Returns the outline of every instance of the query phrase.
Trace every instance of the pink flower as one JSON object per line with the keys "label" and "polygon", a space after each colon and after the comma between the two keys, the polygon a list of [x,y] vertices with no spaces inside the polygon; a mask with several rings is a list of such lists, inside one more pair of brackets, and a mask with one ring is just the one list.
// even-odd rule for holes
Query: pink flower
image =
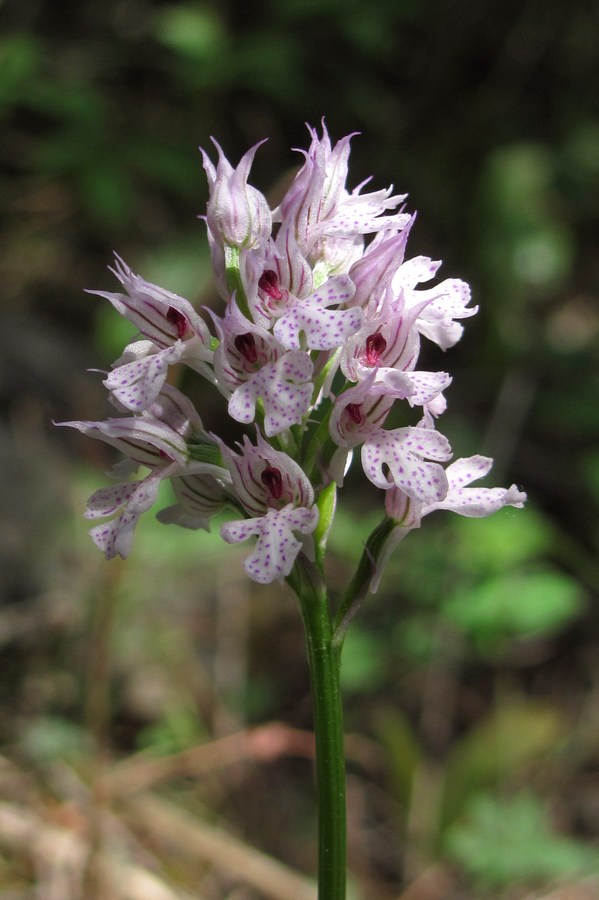
{"label": "pink flower", "polygon": [[[176,502],[160,514],[160,521],[206,529],[214,513],[228,505],[245,517],[222,526],[223,539],[238,543],[254,535],[257,544],[244,565],[251,578],[262,583],[286,578],[300,552],[311,557],[319,515],[312,478],[318,488],[342,484],[354,450],[360,448],[364,475],[384,493],[388,517],[396,522],[389,545],[420,524],[422,516],[436,509],[451,509],[463,515],[485,515],[506,504],[521,505],[525,496],[515,488],[475,489],[465,486],[487,471],[491,462],[480,456],[445,466],[452,454],[448,440],[433,426],[446,407],[444,392],[452,381],[448,372],[424,370],[418,362],[423,337],[447,349],[460,340],[463,319],[476,314],[467,283],[453,277],[430,287],[441,263],[424,256],[406,258],[407,242],[416,217],[403,209],[404,196],[389,189],[365,191],[369,178],[351,191],[347,186],[351,134],[333,144],[323,122],[321,132],[309,127],[310,144],[301,166],[278,207],[271,213],[265,196],[247,183],[258,144],[249,149],[234,169],[215,140],[217,165],[202,151],[209,192],[206,220],[214,276],[225,309],[210,312],[209,327],[188,301],[133,274],[118,256],[113,271],[124,289],[122,293],[97,292],[139,329],[139,338],[128,345],[103,382],[122,417],[100,422],[65,423],[123,450],[127,459],[114,470],[121,476],[144,464],[150,471],[143,479],[100,490],[89,500],[87,517],[111,519],[91,532],[107,556],[128,554],[138,516],[153,504],[161,481],[171,479]],[[182,363],[215,385],[225,400],[229,417],[244,426],[257,424],[256,444],[245,436],[234,452],[217,437],[208,437],[192,404],[167,382],[170,369]],[[377,548],[390,525],[387,518],[372,540]],[[422,407],[422,420],[411,425],[413,407]],[[391,411],[400,413],[392,420],[403,427],[387,427]],[[319,556],[326,538],[318,536]]]}
{"label": "pink flower", "polygon": [[417,426],[400,428],[386,431],[382,429],[366,441],[362,448],[362,464],[365,474],[374,485],[384,490],[390,490],[393,485],[409,496],[426,503],[441,502],[447,494],[448,484],[445,471],[439,463],[449,460],[452,454],[449,443],[445,437],[431,428]]}
{"label": "pink flower", "polygon": [[126,290],[127,294],[96,291],[89,292],[109,300],[116,310],[139,329],[145,339],[130,343],[115,364],[103,383],[111,393],[117,407],[136,413],[141,412],[153,402],[161,391],[170,366],[183,362],[211,381],[215,380],[210,363],[213,355],[210,345],[211,337],[207,326],[188,301],[145,280],[132,272],[120,257],[116,256],[115,266],[112,270]]}
{"label": "pink flower", "polygon": [[460,458],[446,468],[448,488],[445,497],[441,500],[425,502],[394,486],[387,492],[385,502],[387,515],[397,522],[381,554],[378,558],[370,586],[372,593],[377,590],[385,566],[396,546],[415,528],[419,528],[423,517],[438,509],[445,509],[466,517],[485,517],[494,513],[507,506],[522,508],[527,498],[525,493],[521,491],[513,484],[508,488],[469,488],[469,484],[487,475],[492,466],[492,459],[478,455],[466,458]]}
{"label": "pink flower", "polygon": [[394,398],[390,393],[386,395],[382,392],[373,392],[375,373],[371,373],[362,381],[346,390],[337,397],[334,403],[329,422],[329,434],[336,445],[349,449],[359,445],[369,438],[378,434],[394,402]]}
{"label": "pink flower", "polygon": [[190,360],[210,361],[211,357],[210,344],[210,333],[205,323],[187,300],[145,280],[132,272],[120,257],[116,255],[115,267],[111,269],[126,290],[127,294],[96,291],[87,292],[107,299],[120,314],[138,328],[139,332],[159,349],[170,347],[178,341],[184,342]]}
{"label": "pink flower", "polygon": [[367,248],[350,268],[349,273],[356,287],[354,295],[351,300],[351,305],[358,305],[364,307],[368,304],[375,308],[382,301],[391,285],[392,279],[404,259],[407,239],[416,217],[412,217],[402,229],[393,228],[379,231]]}
{"label": "pink flower", "polygon": [[471,296],[469,285],[458,279],[448,279],[425,291],[414,290],[417,284],[430,280],[440,266],[440,262],[434,262],[425,257],[417,257],[403,263],[398,269],[393,279],[393,291],[401,296],[407,310],[418,307],[418,316],[415,323],[418,331],[445,350],[457,343],[463,332],[463,327],[454,319],[469,317],[477,313],[478,307],[468,307]]}
{"label": "pink flower", "polygon": [[308,353],[301,351],[288,351],[270,332],[246,319],[233,301],[227,309],[224,319],[215,318],[215,324],[220,340],[214,359],[215,370],[220,387],[232,392],[228,402],[228,414],[238,422],[248,424],[254,421],[259,397],[263,400],[265,434],[270,437],[300,423],[308,411],[313,391],[312,380],[313,364]]}
{"label": "pink flower", "polygon": [[270,240],[263,254],[255,255],[251,263],[253,279],[252,287],[248,293],[249,304],[255,321],[267,328],[271,327],[275,319],[284,314],[291,305],[309,295],[314,287],[314,277],[312,268],[298,246],[293,230],[287,221],[281,225],[275,240]]}
{"label": "pink flower", "polygon": [[418,527],[422,517],[438,509],[448,510],[467,517],[485,517],[508,505],[522,508],[527,496],[513,484],[508,488],[475,488],[467,487],[470,483],[484,477],[491,469],[493,460],[479,455],[458,459],[447,467],[446,472],[448,489],[444,499],[423,504],[418,512],[412,507],[406,519],[405,501],[401,491],[393,487],[386,496],[386,507],[388,515],[404,525],[411,520],[414,524],[410,527]]}
{"label": "pink flower", "polygon": [[312,140],[309,150],[304,152],[305,162],[273,216],[274,220],[293,223],[298,245],[314,264],[323,256],[325,242],[331,238],[336,241],[345,240],[352,246],[357,236],[378,231],[393,225],[404,227],[411,217],[406,214],[382,215],[388,209],[394,209],[407,195],[392,196],[392,188],[363,195],[359,193],[363,185],[359,185],[351,194],[347,192],[345,185],[348,169],[349,145],[352,135],[345,136],[333,148],[326,127],[322,124],[323,137],[319,139],[315,129],[309,128]]}
{"label": "pink flower", "polygon": [[164,479],[176,471],[176,464],[160,469],[156,469],[144,478],[136,482],[119,484],[112,487],[99,489],[89,498],[85,515],[87,519],[109,518],[109,520],[92,528],[89,533],[97,547],[104,553],[107,561],[119,555],[124,559],[131,553],[134,530],[141,515],[152,507],[156,501],[160,485]]}
{"label": "pink flower", "polygon": [[104,386],[109,390],[118,408],[124,408],[133,412],[142,412],[157,398],[165,382],[169,367],[181,361],[184,351],[183,342],[178,340],[172,346],[159,350],[147,341],[139,341],[129,345],[121,358],[103,381]]}
{"label": "pink flower", "polygon": [[274,212],[274,220],[293,223],[296,239],[302,251],[308,253],[318,235],[316,230],[320,222],[333,214],[345,185],[350,146],[351,135],[345,137],[332,148],[328,133],[323,123],[323,136],[321,141],[317,136],[316,130],[308,127],[312,140],[308,151],[299,150],[305,156],[305,161],[278,208]]}
{"label": "pink flower", "polygon": [[387,290],[380,303],[372,302],[367,305],[363,323],[360,329],[348,339],[343,348],[340,361],[341,369],[348,379],[355,381],[365,377],[372,369],[389,368],[405,371],[414,369],[418,358],[420,347],[420,337],[414,325],[418,310],[411,314],[406,314],[402,300],[393,298],[391,291]]}
{"label": "pink flower", "polygon": [[246,249],[254,249],[263,245],[270,236],[272,220],[268,204],[262,193],[246,183],[256,150],[263,141],[259,142],[244,155],[236,169],[231,166],[218,143],[213,138],[218,154],[218,161],[216,169],[203,149],[203,162],[209,184],[210,194],[207,210],[207,222],[211,233],[217,244]]}
{"label": "pink flower", "polygon": [[[112,418],[101,422],[76,421],[59,423],[100,439],[124,453],[134,471],[140,465],[150,467],[150,473],[139,481],[122,483],[98,490],[89,498],[85,515],[89,519],[113,517],[110,521],[94,527],[89,534],[108,560],[117,555],[126,558],[130,553],[134,530],[140,516],[155,503],[162,480],[176,476],[200,474],[216,480],[222,486],[230,479],[228,473],[218,464],[193,460],[191,446],[201,440],[208,444],[210,440],[203,431],[199,417],[190,401],[175,388],[167,385],[150,410],[137,417]],[[122,474],[123,467],[119,463],[115,468],[115,473]]]}
{"label": "pink flower", "polygon": [[353,295],[354,287],[348,275],[339,275],[329,279],[318,289],[303,300],[296,300],[277,320],[274,326],[274,333],[284,346],[290,349],[299,349],[302,345],[302,337],[310,350],[331,350],[342,346],[349,337],[356,332],[362,323],[363,315],[360,309],[340,309],[330,310],[331,306],[343,304]]}
{"label": "pink flower", "polygon": [[316,507],[309,508],[295,508],[290,505],[278,511],[271,509],[262,517],[233,521],[221,526],[221,535],[227,543],[243,542],[253,535],[257,535],[258,539],[253,551],[244,563],[244,568],[249,577],[256,582],[265,584],[274,581],[281,581],[290,574],[293,565],[302,547],[309,552],[308,547],[295,537],[295,532],[309,536],[314,530],[318,522],[318,511]]}
{"label": "pink flower", "polygon": [[230,473],[237,498],[244,509],[252,516],[260,515],[268,509],[274,508],[279,509],[290,503],[297,507],[311,507],[314,502],[314,489],[300,466],[286,453],[276,450],[258,433],[256,446],[252,444],[246,435],[239,447],[241,453],[236,453],[229,448],[216,435],[214,438],[220,448],[223,459]]}
{"label": "pink flower", "polygon": [[182,467],[186,465],[188,458],[187,443],[184,437],[165,423],[148,414],[141,417],[110,418],[104,421],[74,421],[57,423],[62,426],[73,427],[85,434],[100,440],[116,448],[138,465],[145,465],[151,467],[162,466],[173,462]]}
{"label": "pink flower", "polygon": [[[229,543],[243,542],[253,535],[259,536],[254,551],[245,561],[244,567],[250,578],[261,583],[268,583],[274,580],[281,580],[288,575],[301,548],[310,556],[314,556],[312,542],[305,539],[315,530],[319,517],[318,509],[314,505],[314,491],[302,468],[285,453],[275,450],[259,435],[256,447],[245,437],[238,455],[217,439],[223,457],[229,469],[238,500],[250,515],[249,519],[236,520],[221,526],[221,536]],[[305,536],[304,541],[300,541],[294,535],[295,531]]]}
{"label": "pink flower", "polygon": [[272,328],[276,338],[288,349],[332,350],[342,346],[346,339],[360,327],[363,317],[362,310],[330,307],[345,307],[355,291],[353,280],[346,274],[334,275],[315,288],[313,273],[306,259],[301,252],[290,228],[282,226],[276,239],[267,250],[264,260],[264,268],[259,277],[255,294],[250,300],[250,306],[258,321],[267,328]]}

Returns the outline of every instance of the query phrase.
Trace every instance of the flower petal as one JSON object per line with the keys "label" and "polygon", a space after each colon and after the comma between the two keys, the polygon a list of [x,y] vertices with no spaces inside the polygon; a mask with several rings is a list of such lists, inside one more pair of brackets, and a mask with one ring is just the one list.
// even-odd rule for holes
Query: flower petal
{"label": "flower petal", "polygon": [[509,489],[502,488],[466,487],[469,483],[485,476],[492,466],[492,459],[480,456],[473,456],[456,460],[446,471],[449,487],[446,497],[440,501],[424,507],[423,514],[427,514],[436,509],[446,509],[467,517],[482,517],[492,514],[507,505],[522,508],[527,496],[512,484]]}
{"label": "flower petal", "polygon": [[254,534],[258,536],[254,550],[244,563],[244,568],[249,577],[259,583],[265,584],[274,581],[282,581],[290,573],[296,558],[302,547],[302,542],[295,537],[294,532],[309,534],[316,528],[319,516],[317,507],[299,509],[289,505],[280,510],[270,510],[262,517],[225,523],[221,528],[220,534],[227,543],[236,543],[244,541]]}
{"label": "flower petal", "polygon": [[307,353],[300,351],[289,351],[275,361],[263,366],[235,390],[229,401],[228,412],[237,421],[248,424],[254,420],[258,398],[262,397],[265,415],[264,424],[265,434],[270,437],[302,421],[309,407],[313,389],[311,380],[313,369],[312,361]]}
{"label": "flower petal", "polygon": [[444,499],[448,489],[448,484],[444,469],[435,462],[426,462],[427,459],[446,459],[452,454],[446,438],[438,433],[429,429],[407,427],[388,431],[381,430],[377,435],[368,439],[362,449],[362,463],[365,474],[379,488],[389,490],[395,485],[411,497],[426,502],[435,502]]}
{"label": "flower petal", "polygon": [[123,407],[134,412],[140,412],[150,406],[158,396],[164,384],[170,366],[180,361],[183,351],[183,345],[182,341],[177,341],[174,345],[149,356],[122,365],[110,372],[103,384]]}
{"label": "flower petal", "polygon": [[[103,551],[108,561],[118,555],[125,559],[129,554],[132,546],[134,529],[141,514],[149,509],[156,500],[161,481],[168,474],[171,467],[161,470],[156,470],[134,485],[132,492],[124,491],[125,501],[124,510],[120,516],[108,522],[98,525],[91,529],[89,533],[97,547]],[[90,498],[89,505],[107,508],[110,499],[114,500],[114,496],[110,497],[110,488],[105,493],[98,491]]]}

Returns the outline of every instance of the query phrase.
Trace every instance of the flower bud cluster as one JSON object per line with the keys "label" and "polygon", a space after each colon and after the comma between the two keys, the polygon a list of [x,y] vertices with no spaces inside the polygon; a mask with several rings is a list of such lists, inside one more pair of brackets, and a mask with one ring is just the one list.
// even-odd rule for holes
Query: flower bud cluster
{"label": "flower bud cluster", "polygon": [[[224,304],[221,312],[201,316],[188,301],[136,276],[118,256],[113,271],[124,290],[117,293],[97,292],[139,329],[139,339],[127,346],[103,381],[120,416],[101,422],[64,422],[122,450],[128,460],[116,466],[118,478],[142,465],[150,470],[140,481],[123,481],[90,497],[86,516],[109,519],[91,530],[92,538],[108,557],[128,555],[137,518],[154,503],[161,480],[170,479],[177,502],[158,517],[190,528],[207,527],[213,515],[227,507],[239,516],[220,527],[223,539],[232,543],[258,537],[244,568],[252,579],[263,584],[288,577],[299,552],[314,557],[314,534],[319,522],[318,496],[332,481],[341,486],[354,451],[360,448],[363,473],[385,496],[386,514],[396,523],[389,549],[432,510],[443,508],[468,516],[484,516],[506,505],[521,506],[526,496],[515,488],[475,489],[465,486],[486,474],[492,461],[477,456],[444,466],[452,457],[449,442],[435,427],[446,406],[444,392],[452,380],[446,372],[428,372],[417,367],[422,337],[446,350],[458,341],[463,331],[460,320],[476,314],[466,282],[450,278],[429,286],[441,264],[423,256],[406,257],[407,239],[415,218],[404,210],[405,195],[346,187],[351,135],[332,145],[324,124],[321,137],[310,128],[311,142],[298,173],[276,209],[247,181],[257,145],[233,168],[217,144],[217,166],[202,152],[210,192],[206,221],[215,279]],[[234,451],[206,430],[188,398],[166,381],[169,368],[182,363],[215,385],[224,397],[230,418],[251,429]],[[392,410],[399,411],[400,427],[385,427]]]}

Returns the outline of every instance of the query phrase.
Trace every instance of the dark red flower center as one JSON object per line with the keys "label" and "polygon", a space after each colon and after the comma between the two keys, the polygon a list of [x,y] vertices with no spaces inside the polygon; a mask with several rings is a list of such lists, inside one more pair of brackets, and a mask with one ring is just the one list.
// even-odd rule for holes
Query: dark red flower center
{"label": "dark red flower center", "polygon": [[186,333],[189,325],[186,316],[173,307],[169,307],[166,314],[166,320],[176,327],[178,339],[182,339]]}
{"label": "dark red flower center", "polygon": [[283,480],[280,470],[274,467],[267,465],[261,475],[261,480],[272,496],[276,500],[281,499],[283,492]]}
{"label": "dark red flower center", "polygon": [[366,340],[366,365],[373,367],[378,365],[381,356],[385,351],[387,344],[386,340],[380,333],[376,332],[376,333],[369,335]]}
{"label": "dark red flower center", "polygon": [[234,346],[245,359],[252,364],[257,362],[258,353],[254,336],[250,333],[235,336]]}
{"label": "dark red flower center", "polygon": [[173,306],[169,306],[166,312],[166,320],[177,328],[177,337],[180,338],[184,337],[189,327],[189,323],[186,316],[181,313]]}
{"label": "dark red flower center", "polygon": [[365,420],[363,415],[361,411],[361,404],[351,403],[346,406],[346,410],[352,421],[356,424],[362,424]]}
{"label": "dark red flower center", "polygon": [[283,291],[279,285],[277,272],[271,270],[265,270],[259,280],[258,287],[271,297],[273,299],[278,301],[283,298]]}

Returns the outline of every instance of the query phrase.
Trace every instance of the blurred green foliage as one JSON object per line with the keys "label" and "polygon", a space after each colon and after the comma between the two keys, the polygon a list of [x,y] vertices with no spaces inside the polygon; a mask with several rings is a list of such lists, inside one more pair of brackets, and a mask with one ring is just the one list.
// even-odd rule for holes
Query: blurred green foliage
{"label": "blurred green foliage", "polygon": [[542,804],[532,793],[526,792],[502,801],[486,795],[479,795],[473,798],[468,810],[468,817],[464,824],[451,829],[447,838],[448,853],[470,873],[481,890],[519,884],[542,885],[549,881],[596,872],[598,865],[595,852],[573,840],[555,835],[547,825]]}
{"label": "blurred green foliage", "polygon": [[[114,279],[104,270],[116,248],[139,273],[199,303],[214,303],[201,214],[207,191],[197,148],[215,135],[233,162],[254,142],[269,137],[255,159],[254,182],[276,198],[279,178],[302,160],[288,148],[306,145],[305,127],[325,117],[333,138],[355,131],[350,181],[410,190],[409,208],[419,210],[410,251],[444,258],[441,276],[470,279],[480,315],[466,323],[464,341],[437,365],[453,374],[446,421],[457,456],[482,451],[497,458],[491,483],[517,482],[529,492],[529,506],[481,521],[433,515],[398,548],[377,596],[368,598],[348,632],[343,667],[349,729],[371,735],[386,751],[386,789],[394,800],[393,859],[375,857],[395,888],[406,876],[398,846],[415,846],[424,861],[447,858],[458,865],[471,896],[494,896],[517,884],[542,884],[587,871],[596,821],[584,796],[585,779],[599,759],[599,740],[591,711],[597,696],[599,501],[599,273],[596,253],[599,211],[599,47],[595,5],[533,0],[527,3],[322,0],[152,2],[148,0],[68,3],[60,17],[49,0],[9,2],[0,8],[0,176],[3,291],[6,314],[0,401],[22,465],[28,454],[40,456],[24,475],[31,505],[11,501],[1,560],[8,600],[34,594],[36,604],[69,609],[62,637],[55,630],[12,648],[5,673],[3,737],[37,767],[89,755],[89,730],[118,754],[141,748],[162,755],[208,739],[216,721],[240,724],[281,717],[307,728],[310,724],[301,637],[289,603],[274,591],[241,590],[232,609],[220,610],[241,558],[217,537],[143,522],[130,563],[107,574],[70,507],[79,513],[110,459],[76,443],[91,467],[73,481],[72,467],[51,454],[32,422],[101,416],[92,376],[80,377],[83,365],[107,365],[133,336],[103,299],[81,296],[83,286],[113,291]],[[331,537],[330,581],[339,594],[381,514],[380,497],[350,477]],[[245,807],[258,810],[246,831],[263,830],[273,847],[284,829],[272,811],[307,792],[274,781],[256,790],[246,780],[228,814],[240,818]],[[238,659],[213,692],[212,685],[227,639],[223,621],[237,624]],[[110,671],[94,670],[86,648],[104,640],[110,647]],[[31,566],[28,514],[49,537]],[[556,799],[568,810],[567,835],[558,835],[546,811]],[[98,593],[115,606],[108,636],[97,625]],[[211,396],[197,402],[208,423],[218,422]]]}

